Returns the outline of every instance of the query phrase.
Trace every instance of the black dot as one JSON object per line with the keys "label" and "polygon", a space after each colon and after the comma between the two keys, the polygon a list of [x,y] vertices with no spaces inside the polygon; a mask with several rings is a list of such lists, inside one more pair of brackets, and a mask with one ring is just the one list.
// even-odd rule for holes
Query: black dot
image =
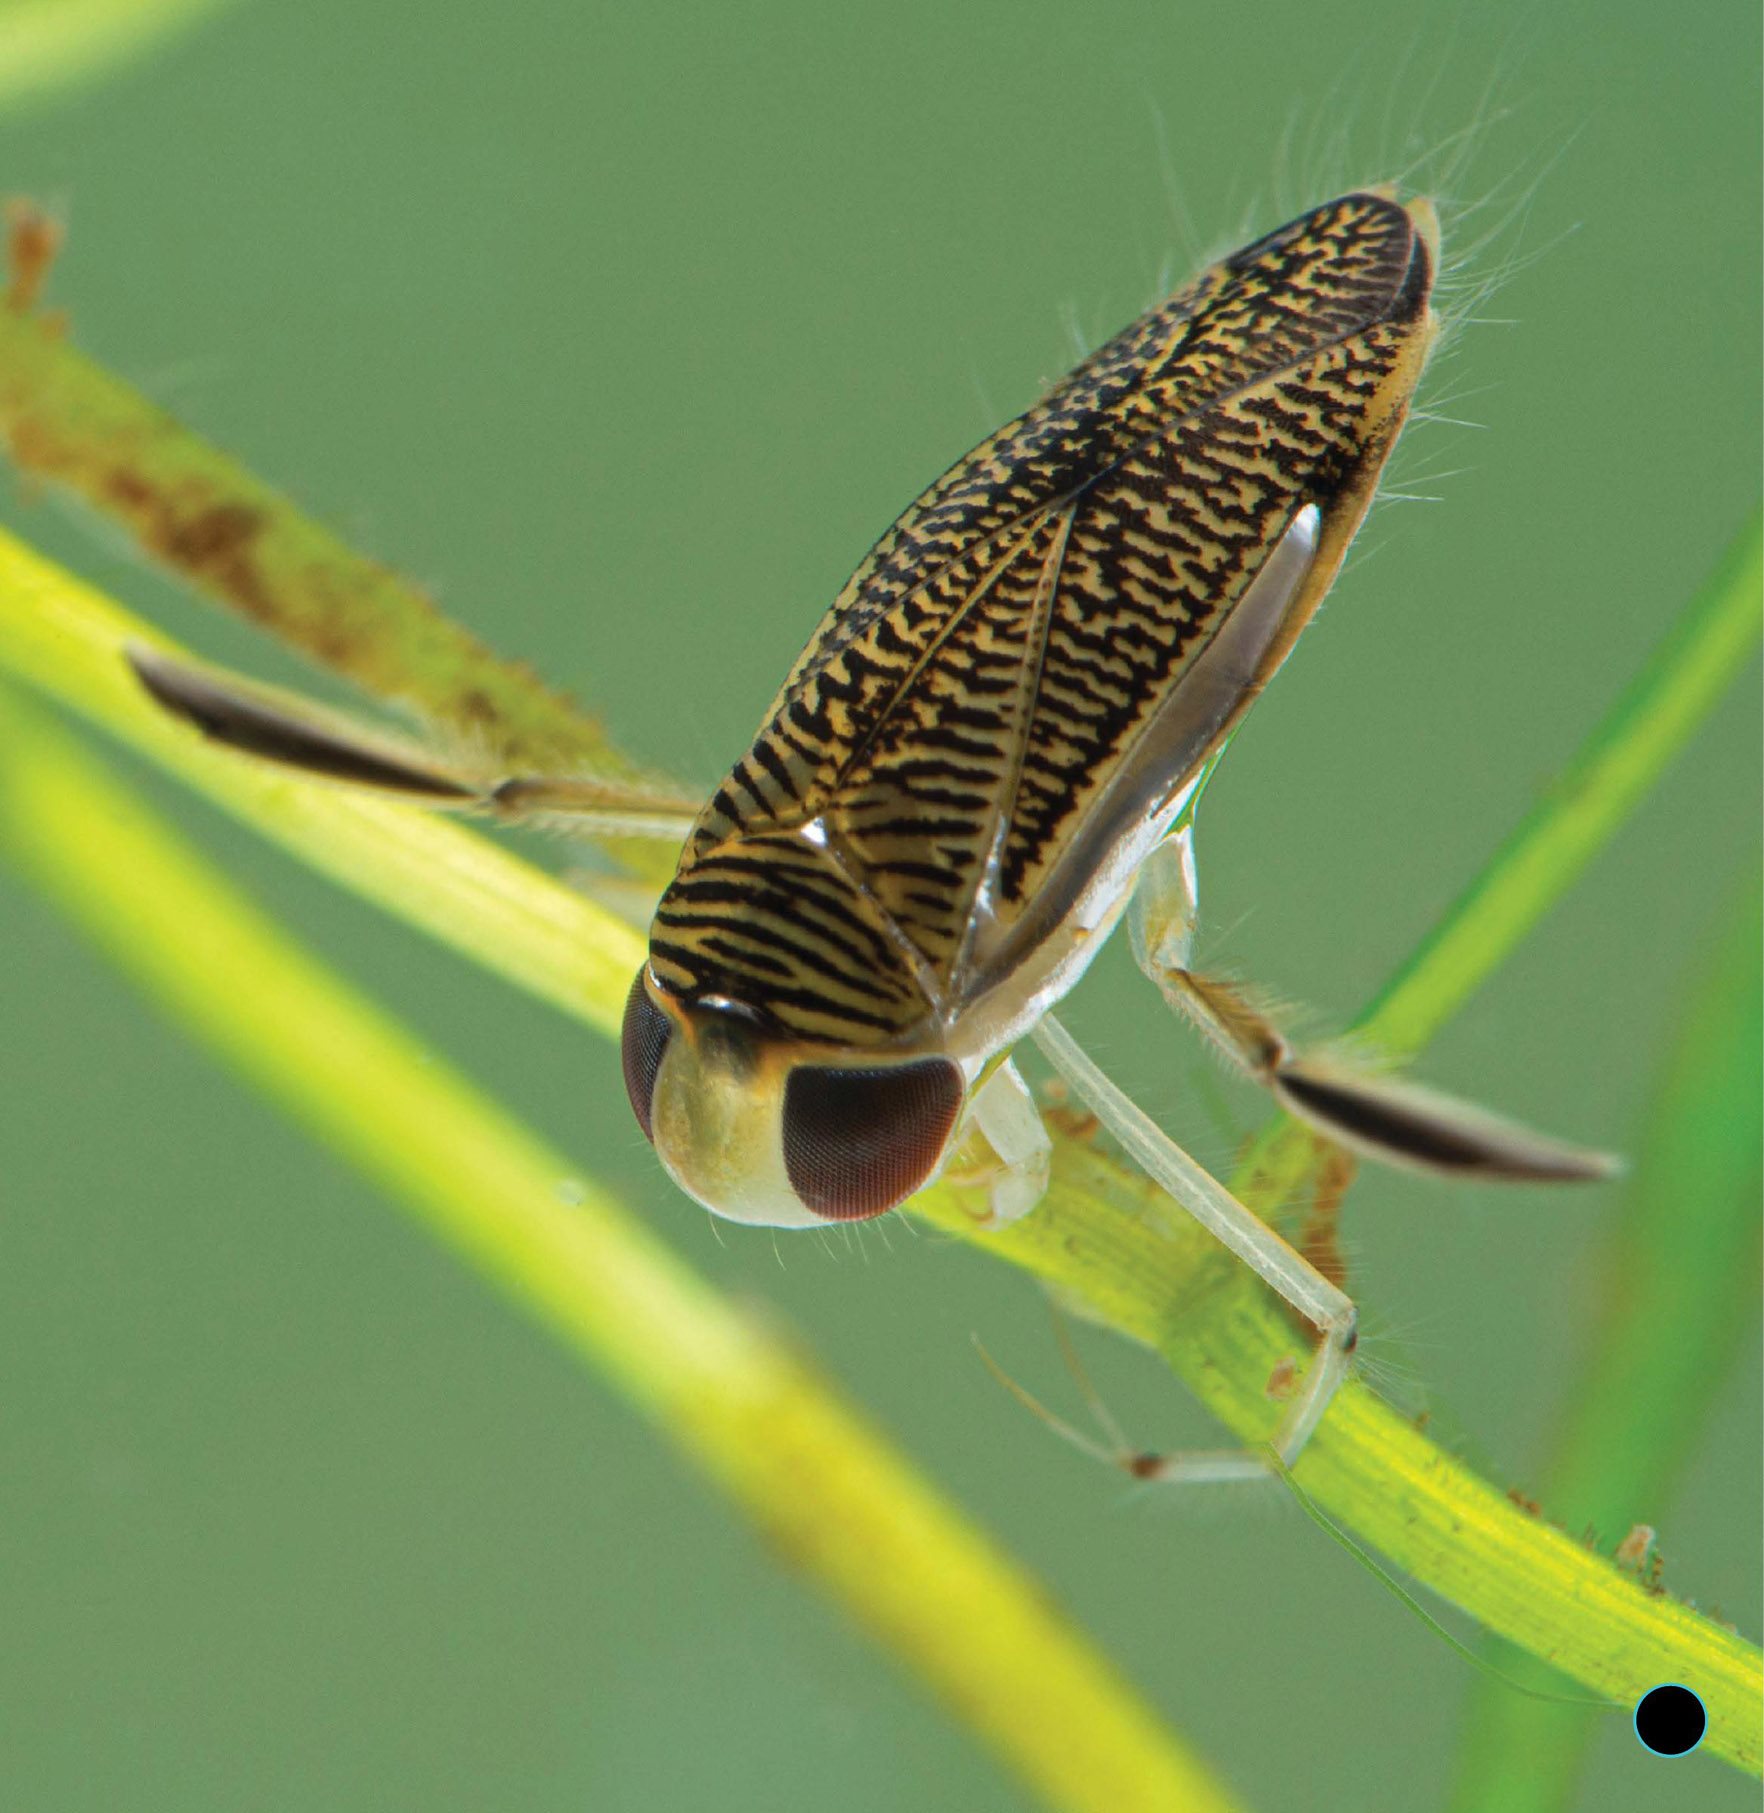
{"label": "black dot", "polygon": [[1676,1757],[1694,1750],[1705,1734],[1707,1719],[1703,1703],[1695,1692],[1681,1684],[1665,1684],[1648,1691],[1637,1704],[1634,1719],[1637,1735],[1644,1746],[1658,1755]]}

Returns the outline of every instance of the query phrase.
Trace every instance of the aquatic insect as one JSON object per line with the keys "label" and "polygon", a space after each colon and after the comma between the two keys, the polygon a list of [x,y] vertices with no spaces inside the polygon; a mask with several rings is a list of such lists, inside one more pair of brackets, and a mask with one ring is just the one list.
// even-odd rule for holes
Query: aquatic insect
{"label": "aquatic insect", "polygon": [[[1214,265],[1084,360],[1033,408],[980,444],[910,506],[861,564],[785,681],[753,742],[691,823],[625,1009],[622,1068],[635,1115],[672,1177],[712,1212],[751,1223],[818,1227],[886,1213],[934,1177],[973,1128],[997,1153],[994,1219],[1025,1213],[1044,1190],[1050,1141],[1010,1051],[1027,1035],[1144,1168],[1317,1326],[1322,1343],[1275,1446],[1290,1462],[1345,1371],[1353,1339],[1353,1304],[1190,1159],[1096,1068],[1051,1013],[1126,913],[1138,963],[1167,999],[1292,1112],[1359,1152],[1433,1171],[1515,1180],[1605,1176],[1608,1161],[1403,1082],[1297,1052],[1246,988],[1193,970],[1195,805],[1220,752],[1332,584],[1403,422],[1438,326],[1431,304],[1439,235],[1430,205],[1371,188],[1324,203]],[[235,749],[432,802],[565,817],[585,809],[578,783],[520,778],[487,789],[425,760],[326,729],[196,671],[135,650],[136,671],[161,703]],[[590,789],[595,824],[655,830],[654,804]]]}

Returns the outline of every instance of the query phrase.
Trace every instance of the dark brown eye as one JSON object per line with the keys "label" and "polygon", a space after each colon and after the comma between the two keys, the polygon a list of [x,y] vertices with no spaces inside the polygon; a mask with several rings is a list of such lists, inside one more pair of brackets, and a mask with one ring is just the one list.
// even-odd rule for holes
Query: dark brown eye
{"label": "dark brown eye", "polygon": [[933,1169],[961,1107],[963,1086],[960,1068],[945,1058],[933,1058],[874,1068],[798,1067],[788,1078],[783,1111],[783,1147],[788,1179],[803,1205],[830,1220],[860,1219],[886,1212],[910,1195]]}
{"label": "dark brown eye", "polygon": [[645,991],[643,971],[639,971],[627,999],[621,1039],[624,1078],[631,1105],[644,1134],[653,1144],[652,1105],[656,1076],[674,1026],[668,1015],[654,1005]]}

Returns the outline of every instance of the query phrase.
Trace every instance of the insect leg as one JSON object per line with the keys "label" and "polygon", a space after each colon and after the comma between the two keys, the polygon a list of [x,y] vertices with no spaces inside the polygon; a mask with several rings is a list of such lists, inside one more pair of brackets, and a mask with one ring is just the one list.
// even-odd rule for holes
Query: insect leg
{"label": "insect leg", "polygon": [[1141,872],[1131,907],[1133,948],[1139,965],[1173,1007],[1194,1023],[1247,1076],[1268,1088],[1284,1108],[1344,1147],[1383,1161],[1444,1175],[1479,1177],[1496,1181],[1586,1181],[1610,1177],[1621,1167],[1612,1156],[1561,1142],[1451,1097],[1335,1057],[1325,1058],[1298,1053],[1252,992],[1189,968],[1196,913],[1192,851],[1185,831],[1156,850]]}
{"label": "insect leg", "polygon": [[228,748],[311,776],[377,790],[434,807],[486,811],[508,819],[563,818],[578,830],[597,834],[684,838],[695,816],[686,805],[615,784],[565,777],[518,777],[491,783],[453,771],[434,757],[396,739],[363,730],[305,700],[287,704],[264,688],[185,663],[138,644],[125,648],[124,657],[147,694],[168,713]]}
{"label": "insect leg", "polygon": [[[1045,1015],[1033,1035],[1045,1055],[1089,1109],[1098,1116],[1148,1175],[1319,1331],[1317,1351],[1271,1440],[1281,1465],[1290,1466],[1308,1441],[1349,1369],[1356,1336],[1356,1311],[1351,1300],[1204,1170],[1102,1073],[1053,1015]],[[1251,1451],[1150,1458],[1134,1470],[1143,1477],[1195,1482],[1262,1477],[1271,1470],[1266,1455]]]}
{"label": "insect leg", "polygon": [[997,1227],[1015,1221],[1035,1207],[1047,1190],[1052,1143],[1032,1095],[1013,1062],[1006,1059],[985,1080],[974,1098],[973,1113],[975,1122],[1000,1161],[1004,1172],[990,1187],[990,1225]]}

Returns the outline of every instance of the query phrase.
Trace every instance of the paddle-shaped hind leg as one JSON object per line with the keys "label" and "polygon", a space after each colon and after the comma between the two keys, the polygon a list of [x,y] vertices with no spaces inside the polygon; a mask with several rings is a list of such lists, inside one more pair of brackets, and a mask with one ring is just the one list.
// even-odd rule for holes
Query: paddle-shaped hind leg
{"label": "paddle-shaped hind leg", "polygon": [[433,807],[486,812],[507,820],[554,819],[590,834],[683,840],[696,815],[689,805],[622,784],[575,777],[517,777],[486,780],[452,771],[431,755],[397,739],[362,730],[337,715],[303,700],[285,698],[255,684],[184,662],[137,644],[123,650],[126,660],[146,692],[164,710],[229,749],[317,778],[372,789]]}
{"label": "paddle-shaped hind leg", "polygon": [[1287,1110],[1342,1146],[1386,1162],[1439,1174],[1502,1181],[1590,1181],[1609,1177],[1622,1167],[1609,1155],[1561,1142],[1449,1096],[1342,1061],[1298,1053],[1249,990],[1189,968],[1197,911],[1190,822],[1156,851],[1141,871],[1130,910],[1132,943],[1137,963],[1173,1007],[1195,1024],[1242,1073],[1266,1087]]}
{"label": "paddle-shaped hind leg", "polygon": [[[1282,1467],[1290,1467],[1311,1436],[1348,1371],[1356,1336],[1356,1311],[1351,1300],[1213,1178],[1105,1076],[1052,1014],[1044,1016],[1032,1036],[1070,1088],[1118,1139],[1139,1166],[1184,1209],[1249,1266],[1318,1331],[1318,1348],[1269,1444]],[[1139,1463],[1133,1469],[1138,1477],[1193,1483],[1262,1478],[1274,1471],[1264,1450],[1243,1450],[1169,1455]]]}

